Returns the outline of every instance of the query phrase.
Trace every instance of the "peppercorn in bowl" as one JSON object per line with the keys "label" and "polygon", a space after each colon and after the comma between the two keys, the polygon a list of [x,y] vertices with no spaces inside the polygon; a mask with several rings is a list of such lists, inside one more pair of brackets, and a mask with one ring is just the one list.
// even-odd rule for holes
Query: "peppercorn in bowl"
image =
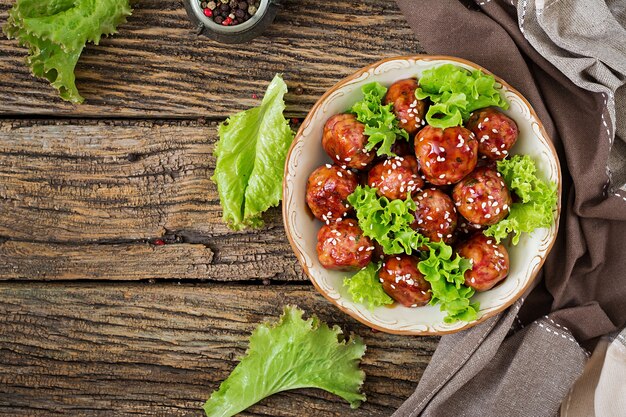
{"label": "peppercorn in bowl", "polygon": [[439,56],[417,56],[386,59],[360,70],[335,85],[320,98],[301,125],[287,157],[283,187],[283,215],[286,232],[298,260],[318,291],[338,308],[372,328],[391,333],[413,335],[447,334],[468,328],[512,305],[531,285],[552,246],[557,233],[560,204],[561,176],[557,155],[537,115],[526,100],[508,84],[477,65],[461,59]]}

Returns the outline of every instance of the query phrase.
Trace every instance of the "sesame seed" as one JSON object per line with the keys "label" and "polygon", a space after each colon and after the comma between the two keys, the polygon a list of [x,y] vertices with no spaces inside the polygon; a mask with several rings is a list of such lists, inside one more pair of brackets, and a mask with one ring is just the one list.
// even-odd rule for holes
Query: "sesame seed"
{"label": "sesame seed", "polygon": [[360,246],[358,249],[359,252],[361,252],[365,249],[364,246]]}
{"label": "sesame seed", "polygon": [[487,116],[484,120],[484,122],[488,122],[489,120],[489,119]]}
{"label": "sesame seed", "polygon": [[467,202],[469,203],[473,203],[474,201],[474,199],[470,197],[468,199],[467,197]]}
{"label": "sesame seed", "polygon": [[327,164],[325,165],[327,168],[331,168],[332,167],[331,164]]}
{"label": "sesame seed", "polygon": [[471,283],[475,283],[475,279],[473,276],[470,281]]}
{"label": "sesame seed", "polygon": [[438,176],[440,177],[438,178],[443,179],[445,176],[445,174],[442,174]]}
{"label": "sesame seed", "polygon": [[508,205],[506,204],[504,204],[502,208],[505,210],[509,209],[508,208]]}
{"label": "sesame seed", "polygon": [[361,166],[367,166],[367,163],[361,163]]}
{"label": "sesame seed", "polygon": [[413,308],[417,307],[417,304],[412,304],[411,307],[415,307]]}
{"label": "sesame seed", "polygon": [[402,124],[403,123],[407,123],[407,119],[401,119]]}
{"label": "sesame seed", "polygon": [[343,177],[342,173],[341,172],[337,172],[337,174],[339,177]]}
{"label": "sesame seed", "polygon": [[493,130],[492,128],[492,132],[494,133],[498,133],[498,130],[494,128]]}
{"label": "sesame seed", "polygon": [[319,186],[320,186],[324,183],[321,181],[320,181],[316,184]]}
{"label": "sesame seed", "polygon": [[491,214],[488,213],[487,215],[486,213],[484,217],[487,219],[491,218]]}
{"label": "sesame seed", "polygon": [[434,219],[430,216],[426,216],[426,219],[431,221]]}
{"label": "sesame seed", "polygon": [[395,285],[392,284],[390,285],[392,289],[396,289]]}
{"label": "sesame seed", "polygon": [[338,160],[340,160],[340,158],[336,153],[335,158]]}
{"label": "sesame seed", "polygon": [[441,152],[445,152],[445,148],[443,147],[439,147],[439,149]]}

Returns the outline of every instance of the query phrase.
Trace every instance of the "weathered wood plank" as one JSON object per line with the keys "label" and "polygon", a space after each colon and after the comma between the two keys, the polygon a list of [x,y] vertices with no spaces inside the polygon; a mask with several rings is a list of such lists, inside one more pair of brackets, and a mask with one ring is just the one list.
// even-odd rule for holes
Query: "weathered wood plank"
{"label": "weathered wood plank", "polygon": [[[270,79],[278,72],[283,73],[292,93],[287,98],[289,114],[303,114],[326,89],[355,70],[384,57],[415,53],[421,50],[411,30],[393,1],[380,2],[376,0],[319,2],[314,0],[286,0],[274,24],[265,35],[248,44],[227,46],[196,35],[180,0],[139,0],[134,2],[134,13],[115,36],[102,40],[99,46],[88,45],[76,68],[78,88],[86,99],[86,104],[79,106],[64,103],[47,83],[31,76],[24,60],[26,49],[18,46],[16,41],[0,37],[0,105],[0,114],[46,114],[87,115],[91,116],[222,117],[256,104],[252,94],[261,95]],[[0,0],[0,22],[5,22],[12,0]]]}
{"label": "weathered wood plank", "polygon": [[[0,121],[0,239],[10,240],[0,246],[0,276],[4,279],[67,279],[71,278],[128,279],[156,278],[240,280],[272,278],[284,280],[304,278],[285,236],[279,209],[270,210],[267,217],[267,227],[259,231],[234,233],[223,224],[216,186],[210,179],[214,168],[213,147],[217,139],[215,124],[183,121],[24,121]],[[144,243],[158,238],[178,243],[152,249]],[[124,273],[124,264],[128,259],[136,267],[133,273]],[[201,243],[181,247],[180,243]]]}
{"label": "weathered wood plank", "polygon": [[250,409],[245,415],[270,416],[369,416],[388,415],[410,395],[425,368],[434,349],[437,339],[387,335],[373,332],[342,313],[307,286],[247,286],[204,284],[199,286],[166,284],[146,285],[81,285],[1,283],[0,288],[0,414],[14,416],[48,416],[61,415],[86,416],[201,416],[200,406],[207,397],[231,371],[245,350],[249,333],[259,321],[278,318],[284,304],[295,304],[332,324],[338,324],[346,331],[361,335],[368,347],[363,366],[367,376],[364,388],[369,400],[354,412],[342,400],[318,390],[300,390],[277,395]]}

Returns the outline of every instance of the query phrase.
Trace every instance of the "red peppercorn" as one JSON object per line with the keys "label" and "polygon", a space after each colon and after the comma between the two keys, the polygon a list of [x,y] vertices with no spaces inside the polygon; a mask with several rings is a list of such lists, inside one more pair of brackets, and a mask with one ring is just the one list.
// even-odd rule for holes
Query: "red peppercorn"
{"label": "red peppercorn", "polygon": [[164,240],[160,239],[155,239],[153,242],[154,245],[158,246],[165,245],[165,244]]}
{"label": "red peppercorn", "polygon": [[229,17],[227,17],[222,23],[222,25],[226,26],[231,24],[233,20]]}
{"label": "red peppercorn", "polygon": [[211,9],[207,8],[205,8],[204,11],[204,15],[208,17],[212,17],[213,15],[213,11]]}

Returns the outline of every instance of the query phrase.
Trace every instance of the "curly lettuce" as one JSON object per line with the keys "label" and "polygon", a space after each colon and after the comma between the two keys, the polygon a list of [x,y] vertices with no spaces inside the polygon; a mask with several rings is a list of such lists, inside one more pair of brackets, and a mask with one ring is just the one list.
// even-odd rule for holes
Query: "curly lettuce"
{"label": "curly lettuce", "polygon": [[[433,242],[411,228],[416,204],[408,195],[406,200],[389,200],[385,197],[378,197],[375,188],[358,186],[348,199],[354,209],[363,234],[379,243],[386,255],[417,252],[423,259],[417,264],[420,271],[431,285],[432,296],[430,304],[439,305],[441,311],[447,312],[444,321],[451,323],[461,320],[471,321],[476,319],[479,307],[479,303],[473,303],[469,300],[474,294],[474,289],[464,285],[464,273],[472,267],[469,260],[461,257],[457,254],[453,257],[453,248],[443,242]],[[350,293],[354,300],[358,302],[369,301],[371,286],[355,286]],[[366,279],[361,275],[358,280]],[[371,270],[367,270],[367,275],[371,274]]]}
{"label": "curly lettuce", "polygon": [[538,228],[551,226],[554,220],[554,211],[557,205],[558,197],[556,184],[552,182],[546,182],[538,178],[536,165],[528,155],[515,155],[510,159],[506,159],[498,162],[497,167],[507,185],[519,197],[520,201],[512,204],[509,215],[504,219],[484,231],[485,235],[495,238],[499,242],[507,237],[510,233],[514,233],[512,243],[517,246],[522,233],[529,233]]}
{"label": "curly lettuce", "polygon": [[306,320],[302,319],[303,311],[294,306],[287,306],[277,324],[261,324],[252,333],[246,354],[230,375],[211,396],[203,407],[207,417],[227,417],[235,415],[266,397],[282,391],[303,388],[319,388],[339,396],[349,402],[352,408],[357,408],[366,396],[360,392],[366,374],[359,368],[359,363],[367,348],[358,336],[353,336],[348,340],[343,339],[341,329],[336,326],[331,328],[314,316]]}
{"label": "curly lettuce", "polygon": [[355,302],[365,304],[371,309],[381,306],[392,304],[394,301],[384,290],[379,280],[377,275],[380,265],[375,263],[370,264],[352,276],[344,278],[344,286],[346,286],[350,295]]}
{"label": "curly lettuce", "polygon": [[217,159],[215,171],[212,179],[217,185],[223,212],[223,219],[233,230],[240,230],[247,227],[258,228],[263,226],[262,213],[271,207],[278,205],[282,197],[282,180],[287,153],[294,136],[293,132],[283,114],[285,108],[284,95],[288,89],[281,76],[277,74],[267,88],[261,105],[233,115],[220,125],[218,130],[219,140],[214,153]]}
{"label": "curly lettuce", "polygon": [[359,224],[366,236],[377,241],[381,246],[385,254],[391,255],[404,253],[409,254],[421,247],[427,239],[420,234],[415,232],[410,226],[414,219],[413,213],[416,208],[416,204],[411,198],[404,200],[397,199],[391,201],[385,197],[378,197],[375,188],[358,186],[352,194],[348,196],[348,202],[354,207]]}
{"label": "curly lettuce", "polygon": [[474,289],[464,285],[465,280],[464,273],[472,268],[471,262],[457,254],[453,259],[453,248],[442,242],[428,242],[429,256],[418,263],[418,268],[425,278],[431,285],[432,296],[430,301],[431,305],[439,305],[441,310],[447,313],[443,320],[447,323],[453,323],[457,321],[472,321],[476,319],[479,308],[479,303],[471,303],[470,299],[475,293]]}
{"label": "curly lettuce", "polygon": [[87,41],[98,44],[102,36],[116,33],[117,26],[125,22],[132,11],[128,0],[17,0],[10,12],[3,30],[7,37],[17,39],[21,45],[27,46],[29,50],[28,63],[35,76],[45,78],[56,88],[62,99],[79,104],[84,101],[75,84],[74,69]]}
{"label": "curly lettuce", "polygon": [[398,126],[398,121],[391,109],[393,104],[383,105],[382,101],[388,89],[376,81],[365,85],[361,89],[364,95],[363,99],[357,102],[351,107],[350,112],[355,113],[358,121],[365,124],[364,134],[368,136],[368,142],[365,147],[368,152],[378,146],[377,153],[378,156],[384,155],[395,156],[391,149],[398,136],[402,137],[405,141],[409,139],[408,133],[403,129]]}
{"label": "curly lettuce", "polygon": [[506,109],[510,106],[500,91],[500,87],[496,82],[494,77],[486,74],[479,70],[470,71],[452,64],[445,64],[424,71],[419,81],[419,86],[415,93],[416,97],[421,100],[429,98],[432,103],[426,115],[426,120],[432,127],[443,128],[457,126],[468,120],[472,111],[489,106],[495,106]]}

